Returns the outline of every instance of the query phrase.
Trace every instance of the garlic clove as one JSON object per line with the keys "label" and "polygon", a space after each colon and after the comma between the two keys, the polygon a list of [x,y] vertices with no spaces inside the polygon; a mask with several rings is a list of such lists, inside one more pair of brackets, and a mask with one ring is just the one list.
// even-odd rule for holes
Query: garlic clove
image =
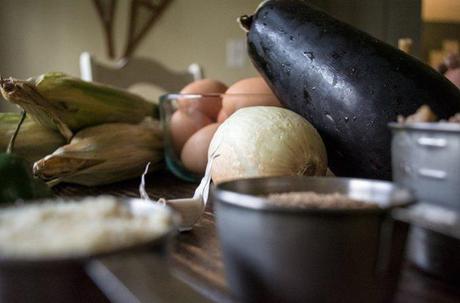
{"label": "garlic clove", "polygon": [[206,169],[205,176],[203,177],[192,198],[174,199],[168,200],[161,198],[157,201],[150,199],[145,189],[145,176],[148,172],[150,163],[147,164],[144,172],[141,178],[141,182],[139,188],[140,195],[142,199],[150,201],[154,203],[158,203],[169,206],[179,213],[181,217],[181,221],[179,227],[180,232],[191,230],[193,225],[199,220],[204,213],[209,194],[209,189],[211,181],[211,170],[214,159],[218,157],[214,151],[209,157]]}
{"label": "garlic clove", "polygon": [[202,198],[194,199],[196,198],[185,198],[182,199],[165,200],[166,204],[172,208],[180,214],[181,218],[179,229],[180,232],[187,231],[191,230],[193,225],[199,220],[204,212],[205,205]]}

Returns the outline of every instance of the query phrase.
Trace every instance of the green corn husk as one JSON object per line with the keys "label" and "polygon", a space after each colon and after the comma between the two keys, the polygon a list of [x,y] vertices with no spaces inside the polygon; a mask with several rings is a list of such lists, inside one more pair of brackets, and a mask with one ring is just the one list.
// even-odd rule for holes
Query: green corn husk
{"label": "green corn husk", "polygon": [[55,152],[36,162],[33,168],[34,174],[52,185],[62,182],[75,183],[88,186],[103,185],[141,176],[147,163],[151,162],[151,168],[159,167],[163,157],[163,146],[161,129],[158,121],[149,117],[138,124],[113,123],[87,128],[75,134],[70,143],[57,149]]}
{"label": "green corn husk", "polygon": [[64,137],[69,141],[75,131],[91,126],[107,123],[119,122],[128,123],[137,123],[147,116],[157,117],[157,105],[127,91],[101,84],[86,81],[60,73],[47,73],[36,78],[32,78],[25,81],[10,78],[0,80],[0,89],[3,96],[6,100],[21,107],[36,121],[46,127],[59,130]]}
{"label": "green corn husk", "polygon": [[[52,152],[61,146],[65,144],[65,139],[59,132],[43,127],[29,118],[26,118],[21,126],[20,130],[16,139],[15,144],[14,153],[24,158],[31,164]],[[0,113],[0,152],[4,152],[7,148],[9,141],[15,130],[21,117],[20,113]]]}

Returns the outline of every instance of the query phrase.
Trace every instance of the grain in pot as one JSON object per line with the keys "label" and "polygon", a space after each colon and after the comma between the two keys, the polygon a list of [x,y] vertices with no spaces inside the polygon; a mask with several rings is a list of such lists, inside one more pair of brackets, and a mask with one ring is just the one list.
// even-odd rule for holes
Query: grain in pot
{"label": "grain in pot", "polygon": [[378,204],[356,200],[339,193],[323,194],[312,192],[288,192],[286,193],[276,193],[268,195],[268,200],[270,204],[286,207],[297,208],[307,208],[330,209],[336,208],[337,209],[348,209],[378,208]]}
{"label": "grain in pot", "polygon": [[158,208],[153,211],[148,211],[142,214],[134,214],[125,206],[118,202],[116,198],[108,196],[89,198],[79,201],[73,201],[47,202],[19,207],[10,207],[0,211],[0,256],[11,258],[44,258],[80,256],[104,252],[145,242],[161,236],[168,232],[171,227],[171,215],[167,209]]}

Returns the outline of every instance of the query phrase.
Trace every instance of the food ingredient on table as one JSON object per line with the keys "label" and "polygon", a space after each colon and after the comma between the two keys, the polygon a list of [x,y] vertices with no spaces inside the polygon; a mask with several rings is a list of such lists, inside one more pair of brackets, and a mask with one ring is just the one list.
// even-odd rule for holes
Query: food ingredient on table
{"label": "food ingredient on table", "polygon": [[287,109],[271,106],[254,106],[240,109],[228,118],[217,130],[211,142],[208,152],[208,158],[216,154],[212,168],[212,178],[214,183],[243,178],[277,176],[299,175],[322,176],[326,174],[327,166],[327,157],[325,147],[321,138],[318,133],[310,123],[299,115]]}
{"label": "food ingredient on table", "polygon": [[163,235],[170,230],[172,222],[170,214],[167,209],[159,208],[154,212],[150,211],[135,215],[125,206],[119,203],[116,198],[108,196],[101,196],[77,200],[64,201],[56,200],[19,207],[10,207],[0,211],[0,253],[1,257],[28,259],[77,257],[105,252],[147,242]]}
{"label": "food ingredient on table", "polygon": [[263,78],[259,77],[253,77],[244,79],[243,79],[231,85],[225,93],[222,103],[222,112],[218,121],[221,122],[240,108],[251,106],[282,106],[272,91]]}
{"label": "food ingredient on table", "polygon": [[211,79],[200,79],[202,80],[197,80],[190,83],[183,88],[180,93],[183,94],[204,94],[223,93],[228,89],[227,85],[220,81]]}
{"label": "food ingredient on table", "polygon": [[[187,171],[194,175],[202,175],[205,171],[207,161],[208,145],[217,125],[209,126],[213,122],[221,123],[230,115],[238,109],[243,107],[263,105],[270,106],[281,106],[265,81],[259,76],[238,81],[227,89],[226,85],[216,80],[206,79],[193,82],[180,91],[182,95],[173,94],[177,102],[177,108],[166,124],[168,135],[168,144],[173,147],[166,152],[174,151],[173,159],[180,159],[180,170]],[[228,114],[222,106],[222,102],[226,103]]]}
{"label": "food ingredient on table", "polygon": [[210,169],[214,158],[211,158],[207,166],[205,175],[200,182],[193,195],[194,197],[174,199],[169,199],[161,198],[157,200],[151,200],[145,188],[146,184],[145,177],[150,164],[147,164],[145,172],[141,175],[141,182],[139,186],[139,191],[141,199],[154,203],[158,203],[164,205],[166,204],[175,210],[179,214],[181,218],[179,227],[179,231],[187,231],[191,230],[193,225],[199,220],[204,213],[209,194],[209,190],[211,179]]}
{"label": "food ingredient on table", "polygon": [[460,112],[454,115],[447,120],[441,120],[440,122],[438,118],[428,105],[423,105],[413,114],[406,117],[402,116],[398,116],[398,123],[402,124],[421,123],[431,123],[435,122],[448,123],[460,123]]}
{"label": "food ingredient on table", "polygon": [[13,153],[15,141],[26,115],[24,111],[12,136],[5,153],[0,153],[0,203],[12,203],[21,200],[33,200],[45,198],[49,198],[54,196],[52,192],[44,182],[38,179],[33,177],[30,167],[30,164],[22,157]]}
{"label": "food ingredient on table", "polygon": [[222,110],[221,109],[218,115],[217,120],[218,123],[222,123],[224,121],[228,118],[228,115]]}
{"label": "food ingredient on table", "polygon": [[457,67],[457,68],[450,70],[449,70],[445,73],[445,77],[458,87],[460,90],[460,67]]}
{"label": "food ingredient on table", "polygon": [[458,113],[453,116],[449,118],[448,122],[453,123],[460,123],[460,113]]}
{"label": "food ingredient on table", "polygon": [[179,108],[190,112],[191,111],[197,110],[206,115],[215,122],[216,122],[218,114],[221,109],[222,105],[222,101],[218,94],[223,94],[227,90],[227,86],[223,83],[217,80],[207,79],[201,79],[203,80],[198,80],[191,83],[186,86],[181,90],[180,94],[211,94],[214,96],[208,98],[204,96],[198,99],[183,99],[179,100]]}
{"label": "food ingredient on table", "polygon": [[214,134],[219,126],[219,123],[213,123],[206,126],[199,130],[190,137],[185,144],[182,150],[181,155],[181,160],[186,169],[198,175],[202,175],[205,173],[208,156],[208,148]]}
{"label": "food ingredient on table", "polygon": [[172,143],[174,149],[178,156],[180,155],[183,147],[187,140],[195,133],[200,129],[207,125],[212,123],[212,120],[207,116],[199,111],[194,111],[176,110],[171,117],[169,126]]}
{"label": "food ingredient on table", "polygon": [[[65,140],[59,132],[44,127],[35,122],[31,118],[27,117],[22,124],[14,145],[14,152],[15,154],[24,158],[29,162],[31,167],[34,162],[52,152],[60,146],[65,145]],[[20,113],[0,113],[0,150],[5,151],[16,128],[21,117]]]}
{"label": "food ingredient on table", "polygon": [[151,168],[157,168],[163,158],[163,151],[162,132],[159,122],[150,117],[138,124],[109,123],[87,128],[77,133],[72,139],[70,143],[59,148],[51,154],[38,161],[34,165],[34,174],[54,185],[60,182],[75,183],[90,186],[107,184],[141,176],[146,164],[151,161]]}
{"label": "food ingredient on table", "polygon": [[400,123],[407,123],[428,122],[435,122],[439,119],[438,118],[431,110],[429,106],[425,105],[423,105],[413,114],[407,117],[405,117],[401,115],[399,115],[397,119],[399,124]]}
{"label": "food ingredient on table", "polygon": [[289,192],[285,193],[276,193],[268,195],[267,198],[270,204],[279,206],[293,208],[306,208],[329,209],[360,209],[377,208],[379,204],[368,202],[366,202],[354,199],[340,193],[324,194],[313,192]]}
{"label": "food ingredient on table", "polygon": [[408,115],[414,112],[423,104],[428,104],[442,120],[460,111],[460,90],[442,75],[413,57],[308,5],[308,1],[293,0],[279,1],[264,1],[253,16],[244,16],[240,18],[241,25],[247,30],[248,52],[255,66],[285,106],[307,118],[321,135],[327,147],[331,170],[339,176],[350,176],[383,179],[391,179],[391,133],[387,126],[389,122],[395,121],[398,115]]}
{"label": "food ingredient on table", "polygon": [[438,67],[438,71],[441,73],[449,80],[453,83],[460,89],[460,54],[449,54]]}
{"label": "food ingredient on table", "polygon": [[112,122],[137,123],[143,120],[147,116],[157,116],[157,106],[130,92],[105,85],[89,82],[60,73],[47,73],[36,78],[32,78],[26,81],[14,79],[1,79],[0,84],[0,89],[3,96],[6,100],[23,108],[29,115],[33,119],[45,127],[58,130],[69,141],[74,132],[86,127]]}

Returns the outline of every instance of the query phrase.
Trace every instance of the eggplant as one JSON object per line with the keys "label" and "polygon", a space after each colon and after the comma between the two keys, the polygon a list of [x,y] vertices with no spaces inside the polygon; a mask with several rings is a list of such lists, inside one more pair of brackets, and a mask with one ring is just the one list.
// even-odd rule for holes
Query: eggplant
{"label": "eggplant", "polygon": [[330,168],[337,176],[343,176],[382,179],[391,179],[391,134],[387,126],[389,122],[396,120],[398,115],[411,115],[423,104],[428,104],[440,118],[447,118],[460,110],[460,90],[433,69],[415,58],[309,5],[305,1],[285,0],[280,1],[270,0],[264,2],[253,16],[240,16],[240,24],[247,32],[248,53],[254,66],[269,84],[282,103],[288,108],[302,115],[316,127],[325,142],[327,148]]}

